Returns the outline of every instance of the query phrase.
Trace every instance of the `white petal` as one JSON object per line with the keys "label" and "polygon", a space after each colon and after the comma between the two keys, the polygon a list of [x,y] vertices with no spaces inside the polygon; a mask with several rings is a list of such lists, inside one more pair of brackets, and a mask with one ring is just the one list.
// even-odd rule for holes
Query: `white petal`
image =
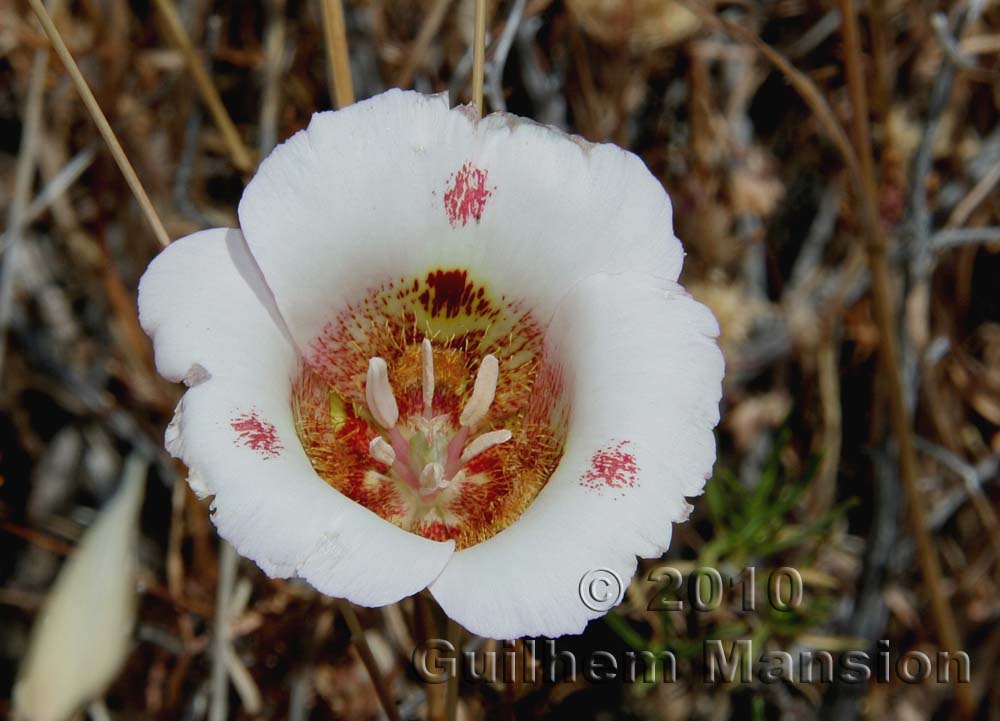
{"label": "white petal", "polygon": [[31,642],[14,690],[14,717],[36,721],[64,721],[84,705],[99,698],[118,672],[128,653],[135,618],[136,590],[135,538],[137,517],[145,489],[145,463],[137,459],[130,459],[123,475],[123,485],[84,536],[62,569],[34,626]]}
{"label": "white petal", "polygon": [[270,292],[262,278],[239,230],[216,228],[195,233],[174,242],[154,259],[140,281],[138,303],[141,326],[153,341],[157,371],[167,379],[195,385],[226,369],[235,361],[244,371],[252,367],[260,370],[293,364],[295,355]]}
{"label": "white petal", "polygon": [[386,283],[425,278],[434,269],[468,269],[472,277],[531,309],[544,323],[560,297],[579,280],[598,272],[653,271],[672,281],[679,273],[683,253],[671,230],[671,205],[662,187],[637,157],[612,145],[594,145],[552,129],[502,113],[478,121],[468,108],[449,110],[446,97],[391,91],[339,111],[316,114],[307,128],[282,144],[265,160],[244,193],[239,209],[241,226],[297,342],[305,352],[338,312]]}
{"label": "white petal", "polygon": [[548,320],[547,310],[557,303],[576,283],[597,273],[643,272],[668,280],[677,280],[683,261],[683,249],[673,233],[672,205],[663,187],[639,157],[613,144],[594,144],[551,127],[502,113],[486,116],[475,131],[484,148],[482,165],[489,170],[492,210],[479,225],[485,247],[478,264],[510,295],[530,299],[538,317]]}
{"label": "white petal", "polygon": [[169,450],[189,467],[199,493],[214,495],[213,518],[221,535],[273,577],[301,576],[322,592],[365,605],[385,605],[422,589],[437,575],[452,553],[453,544],[429,541],[403,531],[337,492],[316,475],[298,439],[291,410],[291,378],[298,372],[298,357],[266,305],[266,288],[252,272],[254,265],[238,230],[215,229],[177,240],[154,260],[140,283],[140,316],[144,329],[153,337],[158,368],[165,376],[176,379],[196,375],[200,380],[187,391],[168,432]]}
{"label": "white petal", "polygon": [[689,507],[684,497],[699,494],[716,458],[713,428],[717,421],[724,361],[716,344],[718,326],[708,309],[692,300],[678,284],[638,275],[600,275],[583,282],[564,302],[552,325],[550,338],[563,360],[573,404],[564,458],[537,499],[514,524],[487,541],[457,553],[430,589],[448,615],[476,634],[497,638],[575,633],[604,611],[590,609],[580,598],[580,581],[590,570],[612,570],[627,584],[636,566],[636,557],[659,557],[669,546],[672,522],[685,521]]}

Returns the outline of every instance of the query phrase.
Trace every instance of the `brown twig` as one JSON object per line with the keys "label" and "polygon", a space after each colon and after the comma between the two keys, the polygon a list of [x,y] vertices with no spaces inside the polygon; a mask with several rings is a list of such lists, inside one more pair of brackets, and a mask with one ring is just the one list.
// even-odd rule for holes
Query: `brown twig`
{"label": "brown twig", "polygon": [[[440,636],[440,631],[436,612],[440,609],[428,590],[424,590],[413,597],[414,607],[414,635],[424,642]],[[447,689],[440,684],[427,684],[425,688],[427,703],[427,711],[426,718],[430,721],[445,721],[447,712]]]}
{"label": "brown twig", "polygon": [[887,26],[885,0],[871,0],[868,13],[872,47],[872,73],[874,84],[872,95],[873,99],[872,105],[876,120],[886,130],[891,103],[891,80],[892,72],[890,46],[887,33]]}
{"label": "brown twig", "polygon": [[333,91],[331,95],[335,108],[340,109],[352,104],[355,100],[349,60],[348,47],[342,0],[321,0],[323,27],[324,36],[331,81],[333,85]]}
{"label": "brown twig", "polygon": [[407,88],[412,84],[414,76],[442,24],[452,0],[434,0],[434,3],[426,16],[397,77],[396,86],[403,88]]}
{"label": "brown twig", "polygon": [[343,599],[337,599],[337,606],[344,617],[352,636],[352,640],[371,679],[383,708],[390,721],[402,721],[394,698],[378,666],[353,606],[347,601]]}
{"label": "brown twig", "polygon": [[850,140],[838,122],[832,109],[820,90],[809,77],[794,67],[786,58],[763,41],[753,32],[743,26],[718,16],[698,0],[682,0],[683,4],[708,24],[719,28],[729,35],[752,46],[770,62],[801,97],[813,113],[828,136],[834,144],[851,174],[856,177],[860,177],[861,169]]}
{"label": "brown twig", "polygon": [[267,25],[264,35],[264,59],[262,71],[262,93],[258,140],[258,146],[261,156],[267,155],[276,146],[279,130],[279,113],[282,90],[280,80],[285,67],[284,59],[285,51],[285,0],[271,0],[267,5]]}
{"label": "brown twig", "polygon": [[249,172],[253,167],[254,163],[251,152],[243,142],[236,127],[226,109],[216,88],[197,53],[174,5],[171,0],[153,0],[165,21],[167,29],[173,41],[179,48],[195,83],[197,89],[221,133],[234,165],[243,172]]}
{"label": "brown twig", "polygon": [[503,92],[503,77],[508,57],[522,22],[526,5],[526,0],[514,0],[502,31],[493,46],[490,61],[484,71],[485,75],[485,94],[490,100],[492,111],[506,111],[506,105]]}
{"label": "brown twig", "polygon": [[939,231],[930,237],[930,246],[933,251],[938,252],[948,249],[977,244],[1000,243],[1000,227],[991,226],[987,227],[948,229]]}
{"label": "brown twig", "polygon": [[[460,678],[458,673],[449,674],[447,681],[446,708],[446,717],[447,721],[456,721],[460,687]],[[450,618],[446,618],[446,634],[447,640],[451,643],[453,648],[461,650],[461,629],[457,623]]]}
{"label": "brown twig", "polygon": [[[869,130],[868,107],[858,24],[853,0],[837,0],[841,11],[847,81],[852,106],[852,136],[860,159],[862,198],[862,220],[867,239],[867,249],[872,281],[873,302],[880,333],[881,358],[889,399],[889,414],[898,446],[899,473],[907,503],[910,525],[917,544],[918,560],[927,590],[940,643],[950,652],[959,652],[960,636],[941,584],[941,570],[926,524],[926,513],[917,483],[917,464],[900,371],[894,306],[891,295],[888,262],[886,256],[887,243],[876,206],[877,190]],[[956,682],[954,689],[957,703],[966,715],[971,715],[973,701],[967,685]]]}
{"label": "brown twig", "polygon": [[188,486],[184,476],[179,473],[173,481],[171,496],[171,515],[169,527],[165,566],[167,582],[167,587],[171,596],[179,597],[183,594],[184,588],[185,570],[182,549],[185,531],[184,526],[184,511]]}
{"label": "brown twig", "polygon": [[841,405],[841,388],[838,366],[840,342],[836,328],[830,328],[817,349],[816,368],[822,417],[822,457],[817,470],[810,500],[810,509],[813,516],[818,517],[834,504],[837,476],[840,463],[843,432],[843,413]]}
{"label": "brown twig", "polygon": [[0,519],[0,531],[19,537],[36,546],[61,556],[68,556],[73,550],[73,546],[60,540],[49,534],[18,525],[5,519]]}
{"label": "brown twig", "polygon": [[485,55],[486,18],[486,0],[475,0],[473,44],[472,91],[472,100],[481,117],[484,112],[483,95],[484,91]]}
{"label": "brown twig", "polygon": [[24,130],[21,138],[15,174],[13,197],[8,210],[6,253],[0,273],[0,377],[3,369],[6,352],[7,326],[12,312],[14,294],[15,274],[18,270],[20,248],[36,165],[36,153],[40,134],[41,118],[48,65],[48,53],[42,49],[34,51],[22,126]]}
{"label": "brown twig", "polygon": [[56,215],[63,213],[69,205],[63,195],[91,166],[96,156],[99,145],[95,142],[77,153],[72,159],[60,162],[57,168],[48,162],[53,155],[50,148],[44,148],[40,155],[41,171],[46,182],[45,186],[33,199],[25,212],[22,223],[27,225],[35,221],[51,208]]}
{"label": "brown twig", "polygon": [[[926,514],[916,482],[916,461],[900,375],[894,308],[891,297],[885,238],[877,208],[877,193],[868,124],[868,107],[861,61],[860,40],[852,0],[840,0],[848,82],[853,108],[852,126],[854,146],[847,137],[820,91],[810,79],[792,66],[785,58],[746,28],[719,17],[695,0],[683,0],[684,4],[709,23],[721,27],[729,34],[752,45],[777,68],[808,105],[838,149],[850,173],[861,185],[862,191],[859,195],[862,225],[866,236],[873,300],[881,337],[881,361],[888,383],[890,416],[899,449],[899,471],[910,514],[911,531],[915,536],[922,575],[926,583],[940,642],[950,651],[958,651],[959,637],[956,624],[940,583],[941,572],[926,526]],[[971,696],[964,684],[955,684],[956,699],[965,710],[971,706]]]}
{"label": "brown twig", "polygon": [[946,223],[946,228],[955,228],[964,224],[976,209],[993,191],[1000,181],[1000,163],[997,163],[985,174],[959,203],[955,206]]}
{"label": "brown twig", "polygon": [[229,632],[231,618],[230,607],[233,588],[236,580],[239,559],[234,548],[228,542],[219,538],[219,568],[212,636],[212,646],[210,676],[211,696],[208,717],[209,721],[224,721],[228,716],[228,679],[227,656],[230,643]]}
{"label": "brown twig", "polygon": [[78,93],[91,116],[137,201],[157,239],[164,248],[171,241],[163,224],[101,108],[41,0],[28,0],[40,22],[56,53],[65,67]]}

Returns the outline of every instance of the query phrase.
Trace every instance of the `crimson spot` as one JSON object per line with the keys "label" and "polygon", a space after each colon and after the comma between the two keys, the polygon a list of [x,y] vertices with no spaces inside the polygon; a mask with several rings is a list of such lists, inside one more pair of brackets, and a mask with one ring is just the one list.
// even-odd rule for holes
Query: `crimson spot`
{"label": "crimson spot", "polygon": [[465,226],[471,219],[479,222],[485,209],[487,201],[492,196],[492,190],[486,186],[488,172],[467,162],[455,173],[450,176],[448,186],[443,198],[446,212],[450,223],[453,227]]}
{"label": "crimson spot", "polygon": [[595,452],[590,461],[590,466],[581,478],[580,482],[584,487],[594,490],[601,490],[605,488],[617,489],[632,488],[638,484],[638,468],[634,456],[628,449],[631,444],[628,440],[611,443],[607,446]]}
{"label": "crimson spot", "polygon": [[236,433],[237,439],[237,444],[247,447],[255,451],[264,459],[276,458],[284,449],[273,424],[260,418],[256,409],[255,409],[234,418],[231,422],[231,426]]}

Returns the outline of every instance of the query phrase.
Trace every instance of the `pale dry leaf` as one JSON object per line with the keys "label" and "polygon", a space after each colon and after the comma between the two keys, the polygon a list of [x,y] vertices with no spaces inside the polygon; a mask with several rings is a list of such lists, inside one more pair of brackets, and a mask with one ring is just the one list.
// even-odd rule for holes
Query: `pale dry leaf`
{"label": "pale dry leaf", "polygon": [[136,522],[144,491],[146,462],[132,456],[126,464],[121,488],[87,531],[75,551],[63,566],[34,625],[31,640],[14,689],[14,718],[23,721],[63,721],[100,696],[117,674],[127,656],[135,619],[137,597],[135,548]]}

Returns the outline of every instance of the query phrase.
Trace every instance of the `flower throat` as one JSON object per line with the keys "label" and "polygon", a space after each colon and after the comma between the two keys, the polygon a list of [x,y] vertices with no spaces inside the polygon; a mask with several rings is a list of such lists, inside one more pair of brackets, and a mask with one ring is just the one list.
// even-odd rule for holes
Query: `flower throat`
{"label": "flower throat", "polygon": [[486,285],[469,279],[468,271],[435,269],[418,278],[401,278],[382,284],[337,314],[307,349],[305,363],[292,391],[298,435],[315,470],[333,488],[399,527],[434,540],[453,539],[461,549],[488,539],[516,520],[542,489],[562,456],[568,410],[558,363],[546,349],[542,329],[522,303],[491,293]]}

